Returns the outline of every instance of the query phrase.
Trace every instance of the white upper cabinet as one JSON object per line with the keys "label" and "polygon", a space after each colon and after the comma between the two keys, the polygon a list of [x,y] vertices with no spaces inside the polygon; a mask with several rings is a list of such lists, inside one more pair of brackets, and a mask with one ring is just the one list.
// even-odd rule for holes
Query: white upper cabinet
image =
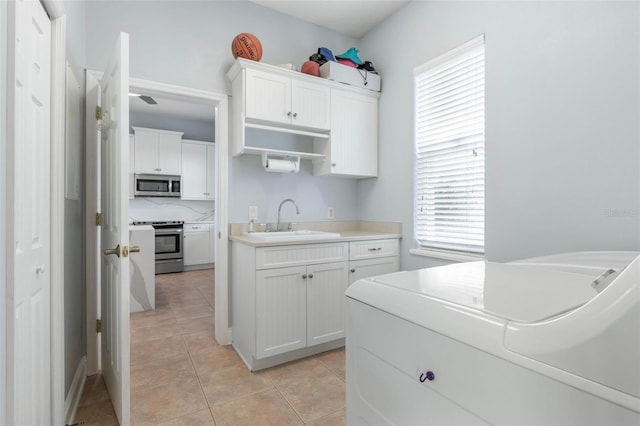
{"label": "white upper cabinet", "polygon": [[153,174],[180,175],[181,169],[181,152],[182,132],[177,132],[162,130],[133,127],[135,140],[135,173],[140,174]]}
{"label": "white upper cabinet", "polygon": [[[380,93],[252,61],[237,59],[227,74],[232,83],[231,125],[232,143],[231,155],[251,154],[260,155],[267,153],[283,156],[296,156],[303,160],[313,160],[314,175],[333,175],[352,178],[364,178],[377,176],[378,100]],[[300,135],[293,143],[283,142],[286,138],[256,138],[256,129],[261,132],[279,132]],[[249,135],[246,129],[253,129]]]}
{"label": "white upper cabinet", "polygon": [[377,176],[378,146],[378,107],[377,98],[332,88],[331,93],[331,133],[329,139],[316,139],[314,143],[314,151],[326,155],[327,161],[314,163],[314,175],[337,175],[351,177],[372,177]]}
{"label": "white upper cabinet", "polygon": [[261,122],[277,123],[314,129],[328,130],[330,126],[330,118],[329,109],[330,91],[329,87],[304,81],[300,81],[287,76],[251,69],[246,69],[246,98],[245,110],[246,118],[250,120],[257,120]]}
{"label": "white upper cabinet", "polygon": [[187,140],[183,140],[182,145],[182,177],[181,181],[182,189],[181,199],[198,200],[213,200],[215,193],[215,144],[206,142]]}

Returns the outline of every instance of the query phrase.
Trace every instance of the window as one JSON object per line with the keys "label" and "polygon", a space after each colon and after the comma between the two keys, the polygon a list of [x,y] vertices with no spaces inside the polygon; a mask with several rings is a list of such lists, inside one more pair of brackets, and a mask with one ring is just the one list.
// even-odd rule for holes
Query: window
{"label": "window", "polygon": [[455,49],[414,69],[415,107],[415,203],[414,222],[415,238],[420,247],[480,254],[484,253],[484,90],[485,81],[484,62],[484,34]]}

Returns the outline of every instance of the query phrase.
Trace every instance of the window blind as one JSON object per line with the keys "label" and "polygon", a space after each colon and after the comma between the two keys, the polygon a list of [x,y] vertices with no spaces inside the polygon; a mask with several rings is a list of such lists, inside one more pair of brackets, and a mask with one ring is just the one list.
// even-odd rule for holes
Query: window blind
{"label": "window blind", "polygon": [[485,73],[484,64],[484,35],[414,69],[415,109],[415,215],[414,219],[415,239],[421,247],[477,253],[484,253],[484,189],[485,185],[484,114]]}

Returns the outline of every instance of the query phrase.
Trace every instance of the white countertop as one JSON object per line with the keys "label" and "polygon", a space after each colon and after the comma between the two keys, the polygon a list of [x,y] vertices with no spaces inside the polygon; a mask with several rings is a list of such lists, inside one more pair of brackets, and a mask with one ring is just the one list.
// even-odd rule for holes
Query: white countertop
{"label": "white countertop", "polygon": [[394,233],[379,233],[367,231],[349,231],[345,232],[340,232],[340,237],[336,238],[310,238],[294,240],[266,241],[264,239],[252,237],[249,234],[245,235],[232,235],[228,238],[232,241],[256,247],[294,245],[309,244],[330,243],[382,239],[399,239],[403,235]]}

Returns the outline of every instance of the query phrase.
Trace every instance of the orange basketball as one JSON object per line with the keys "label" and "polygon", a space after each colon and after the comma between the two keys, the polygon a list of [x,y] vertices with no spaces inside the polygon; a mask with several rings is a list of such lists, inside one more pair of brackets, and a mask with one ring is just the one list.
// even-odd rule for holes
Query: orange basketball
{"label": "orange basketball", "polygon": [[249,33],[240,33],[232,40],[232,53],[235,59],[239,57],[256,61],[260,61],[262,54],[262,46],[257,37]]}

